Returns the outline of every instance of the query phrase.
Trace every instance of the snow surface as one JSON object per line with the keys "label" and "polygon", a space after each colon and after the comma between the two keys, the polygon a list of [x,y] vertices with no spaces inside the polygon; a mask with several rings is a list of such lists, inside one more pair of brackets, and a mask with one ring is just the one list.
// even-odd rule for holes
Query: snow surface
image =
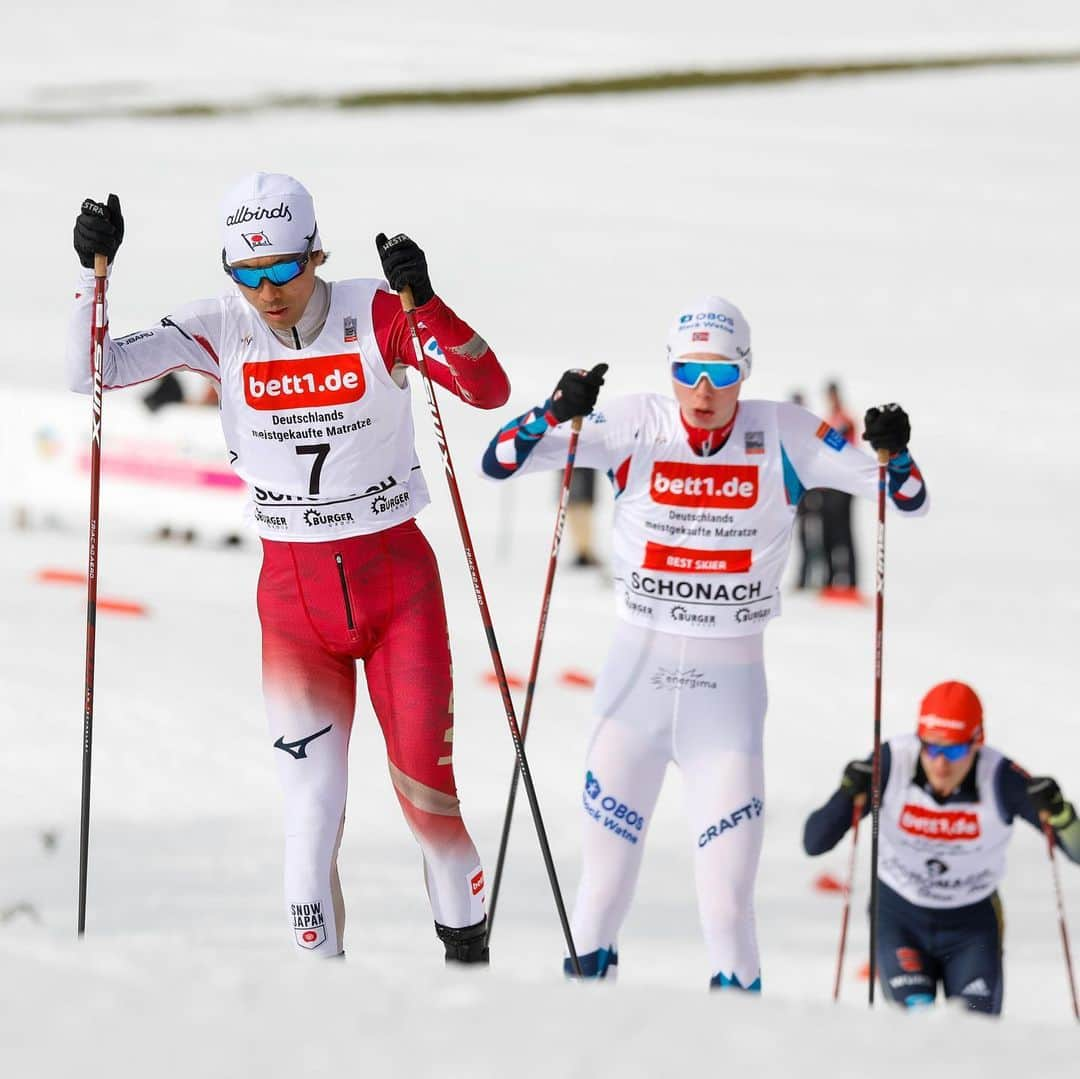
{"label": "snow surface", "polygon": [[[739,302],[755,329],[756,369],[748,393],[773,398],[801,386],[819,406],[822,382],[840,377],[855,408],[896,398],[913,414],[913,446],[934,498],[931,517],[889,526],[885,735],[909,730],[920,695],[941,678],[971,680],[985,700],[991,741],[1080,800],[1073,633],[1080,612],[1072,452],[1080,315],[1077,251],[1077,69],[980,72],[464,109],[6,127],[0,169],[8,204],[20,212],[4,221],[2,381],[28,390],[63,385],[61,341],[75,265],[69,235],[80,199],[116,189],[124,200],[128,236],[114,276],[111,319],[118,333],[147,326],[172,305],[220,289],[214,209],[228,183],[255,166],[298,173],[313,189],[338,276],[376,272],[375,232],[406,229],[428,252],[437,287],[496,347],[515,384],[509,407],[495,415],[444,402],[445,420],[508,668],[525,673],[547,555],[554,479],[493,490],[472,473],[480,449],[503,417],[544,397],[566,365],[612,363],[607,393],[665,388],[660,353],[669,315],[688,294],[721,291]],[[101,593],[143,601],[146,620],[101,614],[98,631],[94,819],[87,940],[74,942],[85,599],[79,588],[35,584],[41,568],[83,569],[85,534],[0,530],[0,1069],[6,1075],[320,1075],[347,1067],[396,1074],[906,1073],[920,1065],[961,1073],[1075,1075],[1076,1032],[1070,1016],[1045,847],[1021,822],[1006,882],[1006,1018],[996,1025],[943,1010],[918,1018],[865,1010],[865,841],[843,1004],[829,1003],[841,903],[811,888],[823,871],[841,876],[847,846],[807,860],[798,841],[805,814],[829,794],[844,762],[869,747],[873,614],[795,596],[769,633],[768,826],[757,897],[766,994],[759,1002],[708,994],[677,775],[661,795],[635,906],[621,938],[617,987],[566,986],[559,975],[560,934],[526,814],[519,814],[488,972],[444,973],[424,897],[418,857],[392,797],[379,736],[366,700],[358,709],[348,823],[340,858],[349,916],[346,964],[295,962],[280,912],[280,815],[269,740],[260,714],[254,551],[149,544],[105,505]],[[336,19],[314,20],[309,56],[296,50],[285,8],[226,8],[250,32],[241,53],[212,36],[193,40],[200,5],[189,6],[166,51],[131,3],[107,5],[123,26],[108,77],[177,85],[227,66],[231,88],[277,86],[273,63],[319,65],[342,83],[387,84],[401,42],[419,40],[431,81],[466,80],[509,63],[507,31],[481,6],[404,27],[380,21],[357,5],[341,25],[364,37],[355,81]],[[589,719],[588,694],[556,680],[567,667],[596,673],[612,625],[610,586],[565,569],[557,582],[529,753],[568,898],[578,877],[580,763]],[[466,819],[491,872],[512,756],[497,693],[483,682],[486,652],[420,391],[415,394],[419,445],[436,502],[421,518],[443,565],[457,670],[456,762]],[[1074,4],[918,6],[863,15],[867,5],[825,4],[851,19],[816,21],[799,4],[743,6],[731,37],[777,55],[888,51],[932,31],[970,47],[1014,45],[1024,35],[1078,39]],[[664,64],[678,48],[718,63],[707,34],[614,17],[615,7],[550,6],[525,16],[520,37],[544,73]],[[44,5],[4,17],[25,32],[18,57],[5,34],[3,78],[23,98],[54,78],[95,81],[88,45],[105,35],[83,6]],[[1075,943],[1080,932],[1080,872],[1061,865]],[[858,516],[865,573],[872,549],[872,510]],[[703,5],[664,6],[710,22]]]}

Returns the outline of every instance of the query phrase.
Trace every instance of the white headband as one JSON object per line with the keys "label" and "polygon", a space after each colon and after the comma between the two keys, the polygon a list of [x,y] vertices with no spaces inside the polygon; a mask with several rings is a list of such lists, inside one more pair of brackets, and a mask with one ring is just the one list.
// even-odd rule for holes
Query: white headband
{"label": "white headband", "polygon": [[222,205],[223,244],[226,262],[232,264],[255,258],[303,253],[311,242],[311,250],[322,250],[322,243],[318,233],[312,197],[303,184],[289,175],[257,172],[237,183],[225,196]]}
{"label": "white headband", "polygon": [[736,306],[723,298],[713,295],[684,306],[674,320],[667,338],[667,350],[669,363],[683,358],[692,359],[707,355],[723,355],[743,368],[743,378],[749,377],[752,366],[752,357],[749,324]]}

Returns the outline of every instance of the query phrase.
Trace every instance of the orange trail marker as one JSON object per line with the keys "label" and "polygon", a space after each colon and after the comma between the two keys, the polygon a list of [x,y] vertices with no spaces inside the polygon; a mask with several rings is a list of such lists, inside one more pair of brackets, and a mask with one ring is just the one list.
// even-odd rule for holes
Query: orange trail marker
{"label": "orange trail marker", "polygon": [[813,886],[814,890],[824,893],[844,893],[846,890],[845,885],[835,877],[827,873],[823,873],[813,881]]}
{"label": "orange trail marker", "polygon": [[[136,601],[98,596],[95,603],[98,610],[119,614],[134,616],[145,616],[149,614],[148,608],[143,604]],[[46,568],[36,573],[36,580],[40,583],[85,586],[87,582],[87,575],[82,572],[51,568]]]}
{"label": "orange trail marker", "polygon": [[[515,689],[519,689],[524,688],[525,682],[523,678],[514,674],[506,673],[506,682],[509,687]],[[497,686],[499,682],[496,672],[488,669],[482,676],[482,680],[485,684],[490,685]]]}
{"label": "orange trail marker", "polygon": [[565,686],[577,688],[592,688],[595,684],[595,679],[590,675],[584,672],[573,669],[566,669],[560,673],[559,678],[560,683]]}

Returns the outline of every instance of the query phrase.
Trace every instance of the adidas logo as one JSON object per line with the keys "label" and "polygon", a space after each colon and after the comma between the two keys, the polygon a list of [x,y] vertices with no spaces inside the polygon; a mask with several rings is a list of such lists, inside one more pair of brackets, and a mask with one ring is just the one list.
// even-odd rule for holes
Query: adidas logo
{"label": "adidas logo", "polygon": [[961,991],[962,996],[988,997],[992,994],[984,978],[979,977],[967,984]]}

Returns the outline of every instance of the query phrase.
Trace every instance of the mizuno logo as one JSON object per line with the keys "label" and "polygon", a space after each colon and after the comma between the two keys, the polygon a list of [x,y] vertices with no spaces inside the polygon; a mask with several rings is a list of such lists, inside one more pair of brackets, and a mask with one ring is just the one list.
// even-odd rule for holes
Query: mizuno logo
{"label": "mizuno logo", "polygon": [[273,747],[280,749],[288,753],[298,760],[307,758],[306,749],[309,743],[329,732],[332,728],[332,724],[315,733],[290,743],[285,742],[283,736],[279,736]]}

